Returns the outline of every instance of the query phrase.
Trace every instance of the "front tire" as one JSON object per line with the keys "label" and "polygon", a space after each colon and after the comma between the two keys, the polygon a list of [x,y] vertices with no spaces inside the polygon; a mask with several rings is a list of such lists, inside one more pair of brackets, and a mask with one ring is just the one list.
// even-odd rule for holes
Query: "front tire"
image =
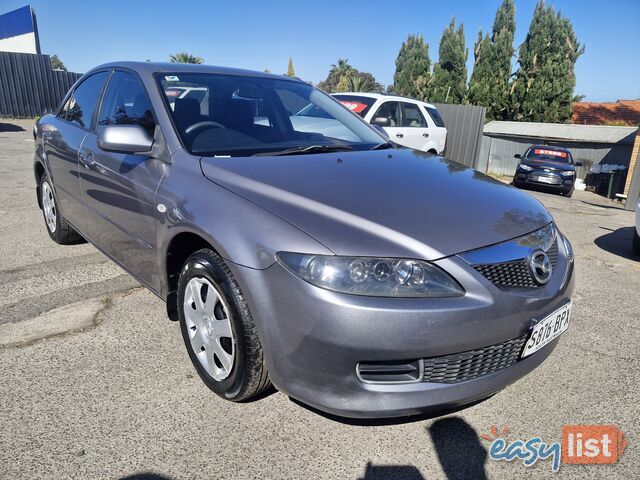
{"label": "front tire", "polygon": [[248,305],[233,275],[221,258],[213,250],[203,249],[191,255],[182,269],[178,284],[177,300],[179,319],[182,334],[190,359],[203,382],[220,397],[236,402],[248,400],[271,387],[261,345]]}
{"label": "front tire", "polygon": [[66,245],[79,243],[84,240],[67,222],[59,210],[57,200],[54,193],[50,179],[46,173],[41,176],[39,188],[40,202],[47,231],[51,239],[58,244]]}

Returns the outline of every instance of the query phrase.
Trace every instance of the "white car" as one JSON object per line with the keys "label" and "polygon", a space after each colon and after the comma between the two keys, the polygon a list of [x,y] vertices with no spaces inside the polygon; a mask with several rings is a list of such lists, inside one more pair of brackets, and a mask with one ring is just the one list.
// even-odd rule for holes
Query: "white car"
{"label": "white car", "polygon": [[635,223],[635,228],[633,242],[632,247],[635,254],[640,256],[640,197],[636,206]]}
{"label": "white car", "polygon": [[382,127],[392,141],[401,145],[418,150],[439,154],[444,154],[446,143],[447,130],[438,111],[432,104],[400,96],[372,93],[347,92],[331,94],[346,107],[355,113],[359,114],[364,120],[373,125]]}

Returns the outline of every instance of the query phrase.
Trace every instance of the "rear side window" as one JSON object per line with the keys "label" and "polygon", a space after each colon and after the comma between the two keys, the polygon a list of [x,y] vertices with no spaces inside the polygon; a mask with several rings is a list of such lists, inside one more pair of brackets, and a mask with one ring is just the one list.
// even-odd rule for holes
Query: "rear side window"
{"label": "rear side window", "polygon": [[427,127],[426,121],[419,108],[417,105],[403,102],[404,116],[402,124],[403,127]]}
{"label": "rear side window", "polygon": [[444,127],[445,125],[439,113],[436,108],[430,107],[426,107],[426,109],[432,119],[437,127]]}
{"label": "rear side window", "polygon": [[99,72],[90,76],[81,83],[74,91],[71,97],[64,107],[62,113],[67,121],[74,123],[83,128],[91,128],[92,119],[104,84],[109,72]]}
{"label": "rear side window", "polygon": [[151,106],[144,88],[138,78],[128,72],[116,71],[111,77],[103,100],[98,122],[99,125],[141,125],[152,137],[155,129],[155,122]]}
{"label": "rear side window", "polygon": [[372,105],[376,102],[375,98],[361,96],[349,95],[339,95],[334,95],[334,97],[348,109],[364,118],[369,111]]}

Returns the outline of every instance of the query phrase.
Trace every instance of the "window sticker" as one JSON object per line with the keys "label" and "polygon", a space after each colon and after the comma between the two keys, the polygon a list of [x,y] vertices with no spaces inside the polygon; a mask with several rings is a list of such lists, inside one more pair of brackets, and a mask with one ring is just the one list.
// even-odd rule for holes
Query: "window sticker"
{"label": "window sticker", "polygon": [[553,150],[541,149],[534,149],[534,154],[539,155],[546,155],[555,156],[563,158],[567,158],[567,153],[565,152]]}
{"label": "window sticker", "polygon": [[340,101],[340,103],[350,110],[354,112],[355,113],[359,113],[363,111],[367,106],[366,104],[358,102],[344,101]]}
{"label": "window sticker", "polygon": [[172,82],[177,82],[179,81],[179,77],[174,75],[169,75],[165,76],[165,81]]}

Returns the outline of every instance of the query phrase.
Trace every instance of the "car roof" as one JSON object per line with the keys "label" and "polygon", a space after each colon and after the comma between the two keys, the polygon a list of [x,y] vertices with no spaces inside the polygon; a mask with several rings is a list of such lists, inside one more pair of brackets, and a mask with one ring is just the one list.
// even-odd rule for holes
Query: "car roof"
{"label": "car roof", "polygon": [[303,83],[300,79],[279,75],[251,70],[201,64],[186,64],[180,63],[158,62],[119,61],[106,63],[93,68],[91,71],[106,68],[125,68],[133,70],[142,75],[152,75],[158,73],[201,73],[220,74],[237,75],[288,80]]}
{"label": "car roof", "polygon": [[368,97],[377,99],[382,99],[402,101],[408,101],[419,103],[434,109],[436,108],[433,104],[412,98],[393,94],[380,93],[366,92],[335,92],[330,95],[342,95],[357,96]]}

